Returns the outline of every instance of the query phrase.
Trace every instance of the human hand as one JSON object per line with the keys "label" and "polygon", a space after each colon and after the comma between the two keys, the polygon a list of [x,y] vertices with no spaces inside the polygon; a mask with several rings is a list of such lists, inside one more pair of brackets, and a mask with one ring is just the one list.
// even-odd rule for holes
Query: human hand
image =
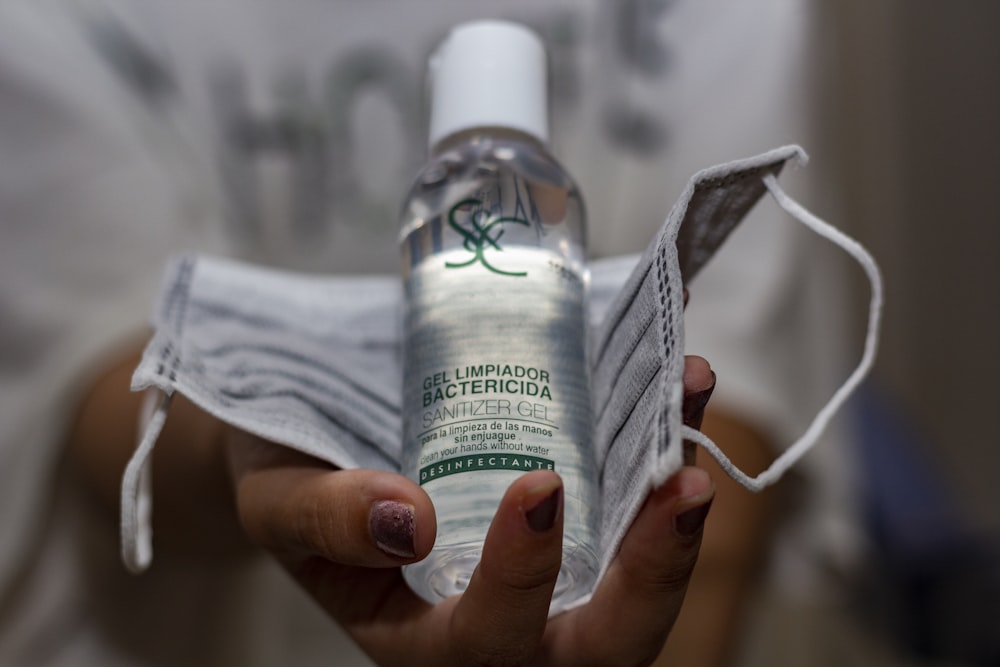
{"label": "human hand", "polygon": [[[549,605],[561,562],[562,530],[562,481],[553,471],[535,471],[518,478],[505,493],[486,539],[481,561],[465,593],[431,606],[411,591],[402,578],[400,566],[424,558],[432,548],[437,527],[431,501],[419,486],[401,475],[369,470],[338,470],[314,459],[235,431],[228,444],[240,519],[251,540],[271,551],[287,570],[375,661],[381,664],[528,664],[569,665],[648,664],[656,658],[679,612],[700,545],[701,531],[715,489],[706,472],[687,466],[650,495],[624,539],[620,549],[589,603],[548,620]],[[686,421],[697,424],[714,379],[704,359],[689,358],[685,375]]]}

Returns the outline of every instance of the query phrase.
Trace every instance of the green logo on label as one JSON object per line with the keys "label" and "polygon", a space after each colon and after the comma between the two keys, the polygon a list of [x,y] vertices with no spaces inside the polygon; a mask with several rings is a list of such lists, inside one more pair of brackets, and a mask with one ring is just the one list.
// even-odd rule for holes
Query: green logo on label
{"label": "green logo on label", "polygon": [[[518,277],[527,276],[527,271],[517,272],[505,271],[494,266],[486,259],[485,252],[489,246],[500,252],[502,249],[498,242],[505,230],[498,226],[508,222],[530,227],[528,220],[510,216],[491,218],[489,213],[481,208],[482,202],[478,199],[472,198],[461,201],[451,208],[448,221],[450,226],[464,237],[463,247],[474,255],[466,261],[456,263],[446,262],[446,268],[462,268],[473,264],[478,261],[489,270],[497,274]],[[471,229],[467,228],[455,220],[457,210],[469,206],[476,207],[470,217]],[[490,235],[496,227],[496,234]]]}

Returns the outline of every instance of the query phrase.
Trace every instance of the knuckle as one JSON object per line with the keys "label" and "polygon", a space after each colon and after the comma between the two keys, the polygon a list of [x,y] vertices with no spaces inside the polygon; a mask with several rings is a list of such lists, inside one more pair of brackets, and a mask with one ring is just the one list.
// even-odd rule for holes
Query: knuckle
{"label": "knuckle", "polygon": [[329,509],[315,497],[311,496],[293,504],[294,510],[290,512],[291,516],[284,517],[291,529],[291,536],[293,545],[303,550],[311,552],[321,556],[332,557],[336,555],[340,541],[335,537],[338,533],[336,522]]}
{"label": "knuckle", "polygon": [[482,667],[513,667],[534,663],[532,659],[536,652],[536,645],[532,642],[509,641],[485,643],[480,641],[463,643],[453,646],[454,650],[448,663],[457,667],[477,666]]}
{"label": "knuckle", "polygon": [[525,664],[525,660],[517,657],[499,653],[499,652],[477,647],[468,649],[461,655],[457,657],[453,664],[486,667],[512,667]]}
{"label": "knuckle", "polygon": [[654,566],[629,569],[626,573],[632,590],[641,591],[651,597],[678,594],[685,591],[692,575],[697,559],[697,551],[686,550],[682,553],[676,555],[667,563],[660,563]]}
{"label": "knuckle", "polygon": [[561,560],[546,560],[542,562],[521,565],[510,563],[505,564],[499,575],[499,579],[504,587],[514,592],[523,593],[530,593],[549,586],[557,579],[561,566]]}
{"label": "knuckle", "polygon": [[693,551],[686,551],[663,567],[657,568],[649,573],[646,578],[646,586],[651,593],[666,594],[678,593],[685,590],[689,582],[697,560],[697,553]]}

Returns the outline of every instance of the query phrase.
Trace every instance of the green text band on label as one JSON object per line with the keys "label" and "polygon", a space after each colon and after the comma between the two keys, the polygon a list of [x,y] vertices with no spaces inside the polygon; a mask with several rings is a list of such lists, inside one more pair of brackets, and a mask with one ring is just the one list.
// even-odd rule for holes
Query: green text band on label
{"label": "green text band on label", "polygon": [[421,468],[419,472],[419,481],[421,485],[438,478],[444,477],[458,473],[483,470],[511,470],[527,472],[533,470],[554,470],[554,461],[545,458],[521,455],[505,454],[490,454],[455,457]]}

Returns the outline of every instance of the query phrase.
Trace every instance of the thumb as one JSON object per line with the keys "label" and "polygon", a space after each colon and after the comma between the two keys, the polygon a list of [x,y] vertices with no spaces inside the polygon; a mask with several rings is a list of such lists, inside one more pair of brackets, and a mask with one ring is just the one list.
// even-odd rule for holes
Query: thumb
{"label": "thumb", "polygon": [[313,458],[242,432],[234,432],[229,439],[230,461],[235,488],[238,516],[245,531],[252,541],[292,562],[315,555],[339,564],[369,567],[393,567],[422,558],[431,550],[436,532],[436,521],[430,498],[416,484],[401,475],[373,470],[340,470]]}

